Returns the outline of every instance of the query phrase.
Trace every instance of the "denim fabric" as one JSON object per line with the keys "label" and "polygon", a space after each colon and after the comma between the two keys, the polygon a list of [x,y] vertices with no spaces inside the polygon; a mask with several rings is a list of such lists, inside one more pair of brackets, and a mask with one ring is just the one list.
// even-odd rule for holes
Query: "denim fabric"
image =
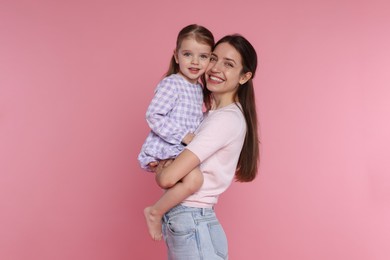
{"label": "denim fabric", "polygon": [[168,250],[168,260],[215,260],[228,259],[228,247],[226,235],[212,208],[201,208],[187,207],[182,205],[178,205],[165,214],[163,218],[163,234]]}

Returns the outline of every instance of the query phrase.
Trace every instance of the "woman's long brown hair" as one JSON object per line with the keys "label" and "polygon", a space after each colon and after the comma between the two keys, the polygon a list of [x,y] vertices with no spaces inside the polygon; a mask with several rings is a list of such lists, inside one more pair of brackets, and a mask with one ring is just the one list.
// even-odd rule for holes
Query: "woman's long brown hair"
{"label": "woman's long brown hair", "polygon": [[[251,44],[242,36],[238,34],[230,35],[224,37],[217,42],[214,48],[224,42],[229,44],[235,48],[241,55],[243,68],[242,73],[252,72],[252,77],[244,84],[239,86],[236,96],[241,105],[247,126],[247,130],[243,146],[238,163],[235,176],[237,181],[242,182],[249,182],[255,179],[258,171],[259,157],[259,147],[258,124],[253,83],[253,79],[257,66],[257,55],[255,50]],[[210,109],[212,96],[210,91],[204,88],[204,100],[206,108]]]}

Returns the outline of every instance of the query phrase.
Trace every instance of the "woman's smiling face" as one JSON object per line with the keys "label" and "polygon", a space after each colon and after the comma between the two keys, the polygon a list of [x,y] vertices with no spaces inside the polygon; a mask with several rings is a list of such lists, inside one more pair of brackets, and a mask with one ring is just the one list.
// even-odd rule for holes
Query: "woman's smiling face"
{"label": "woman's smiling face", "polygon": [[230,97],[234,100],[234,96],[240,84],[244,83],[248,80],[246,74],[242,74],[243,67],[242,62],[242,58],[240,54],[233,46],[228,43],[224,42],[216,46],[216,47],[211,56],[210,62],[206,71],[207,89],[211,91],[215,97],[224,97],[224,99]]}

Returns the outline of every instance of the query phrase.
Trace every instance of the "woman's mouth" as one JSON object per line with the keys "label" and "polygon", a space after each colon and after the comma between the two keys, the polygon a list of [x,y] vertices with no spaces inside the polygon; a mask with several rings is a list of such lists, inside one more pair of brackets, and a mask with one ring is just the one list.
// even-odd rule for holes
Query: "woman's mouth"
{"label": "woman's mouth", "polygon": [[221,78],[215,76],[209,75],[209,78],[208,78],[210,82],[217,83],[222,83],[224,80]]}

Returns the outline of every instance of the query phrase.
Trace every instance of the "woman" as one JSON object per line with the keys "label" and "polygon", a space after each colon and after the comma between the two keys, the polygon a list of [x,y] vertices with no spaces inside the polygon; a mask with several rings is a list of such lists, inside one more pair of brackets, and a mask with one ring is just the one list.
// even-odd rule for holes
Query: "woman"
{"label": "woman", "polygon": [[237,35],[227,35],[217,42],[206,71],[206,80],[207,86],[204,90],[205,103],[208,110],[207,115],[196,132],[196,136],[181,154],[172,162],[164,166],[160,164],[156,170],[156,181],[163,188],[170,188],[180,181],[183,177],[199,165],[203,174],[204,180],[202,187],[195,193],[165,214],[163,218],[163,235],[168,248],[168,259],[172,260],[207,259],[228,259],[228,251],[226,235],[217,219],[213,208],[219,197],[230,185],[234,178],[241,182],[250,182],[256,177],[258,165],[259,149],[255,100],[252,80],[257,66],[257,55],[251,44],[244,37]]}

